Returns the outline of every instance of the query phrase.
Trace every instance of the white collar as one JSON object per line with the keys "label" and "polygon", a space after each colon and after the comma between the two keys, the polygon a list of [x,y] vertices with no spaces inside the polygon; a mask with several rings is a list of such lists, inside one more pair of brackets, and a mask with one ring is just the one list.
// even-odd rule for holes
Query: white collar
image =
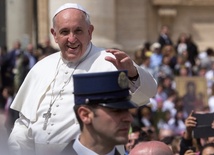
{"label": "white collar", "polygon": [[[79,137],[78,135],[74,142],[73,147],[75,151],[76,151],[78,155],[99,155],[93,151],[89,149],[80,143],[82,142],[79,141]],[[114,155],[115,153],[115,148],[112,148],[114,149],[105,155]]]}

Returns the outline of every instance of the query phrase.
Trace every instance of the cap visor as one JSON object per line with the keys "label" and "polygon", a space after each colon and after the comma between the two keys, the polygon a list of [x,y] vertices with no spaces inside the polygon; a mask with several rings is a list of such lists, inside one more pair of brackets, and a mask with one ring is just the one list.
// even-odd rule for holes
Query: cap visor
{"label": "cap visor", "polygon": [[131,101],[124,101],[120,102],[108,103],[101,103],[98,105],[102,105],[100,106],[116,109],[129,109],[136,108],[139,106],[137,104]]}

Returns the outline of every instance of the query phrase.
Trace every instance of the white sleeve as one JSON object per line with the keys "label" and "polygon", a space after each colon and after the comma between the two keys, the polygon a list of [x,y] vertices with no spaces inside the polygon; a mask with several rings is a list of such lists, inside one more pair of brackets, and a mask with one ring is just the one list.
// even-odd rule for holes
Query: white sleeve
{"label": "white sleeve", "polygon": [[24,117],[24,116],[20,114],[20,118],[18,118],[15,122],[13,129],[8,139],[8,143],[9,149],[11,154],[16,155],[23,155],[32,154],[33,151],[34,153],[34,147],[35,147],[33,139],[30,138],[28,134],[28,129],[29,123],[30,121]]}
{"label": "white sleeve", "polygon": [[154,97],[157,91],[157,82],[151,74],[147,71],[140,67],[136,65],[135,66],[138,72],[139,76],[139,77],[136,81],[132,82],[130,82],[130,89],[132,93],[132,98],[131,100],[140,106],[146,104],[150,102],[150,98]]}
{"label": "white sleeve", "polygon": [[140,77],[135,81],[130,81],[129,79],[129,84],[130,90],[132,93],[135,92],[140,85]]}

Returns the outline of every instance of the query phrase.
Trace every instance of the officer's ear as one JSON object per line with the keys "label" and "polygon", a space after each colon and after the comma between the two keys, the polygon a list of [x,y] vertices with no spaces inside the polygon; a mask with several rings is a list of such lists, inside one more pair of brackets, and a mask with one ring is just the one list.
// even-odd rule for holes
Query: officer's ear
{"label": "officer's ear", "polygon": [[85,123],[86,125],[91,123],[93,117],[93,113],[89,108],[85,106],[81,106],[78,110],[78,114],[84,125]]}

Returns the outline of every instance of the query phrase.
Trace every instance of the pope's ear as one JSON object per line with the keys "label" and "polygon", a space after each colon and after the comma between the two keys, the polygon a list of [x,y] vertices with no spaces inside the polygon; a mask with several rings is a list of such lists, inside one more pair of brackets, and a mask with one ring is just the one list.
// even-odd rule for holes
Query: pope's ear
{"label": "pope's ear", "polygon": [[56,34],[54,28],[50,28],[52,29],[50,31],[53,36],[57,35]]}
{"label": "pope's ear", "polygon": [[84,125],[85,124],[90,124],[91,122],[92,111],[88,108],[84,106],[81,106],[78,110],[77,112],[80,118]]}
{"label": "pope's ear", "polygon": [[52,36],[53,34],[54,39],[57,44],[58,41],[56,35],[56,33],[54,29],[55,28],[51,28],[51,31],[50,29]]}
{"label": "pope's ear", "polygon": [[94,31],[94,27],[95,26],[91,25],[90,24],[88,32],[90,37],[91,40],[92,38],[92,32]]}

